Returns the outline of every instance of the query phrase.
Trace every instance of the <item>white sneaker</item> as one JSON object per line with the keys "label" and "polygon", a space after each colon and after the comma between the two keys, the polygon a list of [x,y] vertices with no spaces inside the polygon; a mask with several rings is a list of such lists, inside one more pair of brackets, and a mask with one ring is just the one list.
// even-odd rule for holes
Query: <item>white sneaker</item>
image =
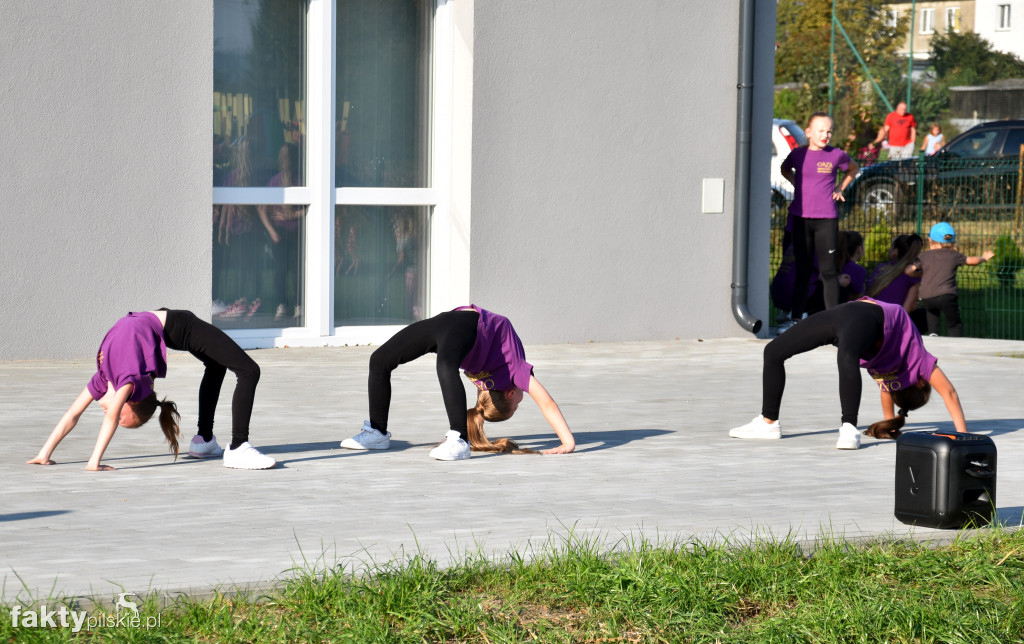
{"label": "white sneaker", "polygon": [[371,426],[370,421],[366,420],[360,433],[351,438],[345,440],[341,442],[340,447],[349,449],[360,450],[385,450],[389,448],[391,435],[389,432],[383,434],[379,431]]}
{"label": "white sneaker", "polygon": [[278,463],[275,459],[260,452],[247,441],[242,444],[236,449],[228,449],[224,451],[223,458],[224,467],[239,469],[259,470],[272,468]]}
{"label": "white sneaker", "polygon": [[843,423],[839,431],[839,438],[836,445],[836,449],[855,450],[860,448],[861,440],[861,436],[859,431],[856,427],[849,423]]}
{"label": "white sneaker", "polygon": [[734,438],[749,439],[781,439],[781,423],[777,420],[773,423],[766,422],[762,416],[758,415],[751,421],[748,424],[730,429],[729,436]]}
{"label": "white sneaker", "polygon": [[471,450],[469,444],[461,438],[459,432],[450,429],[446,434],[446,440],[431,450],[429,456],[437,460],[450,461],[469,459],[471,455]]}
{"label": "white sneaker", "polygon": [[198,434],[191,439],[189,450],[189,455],[195,458],[205,458],[221,456],[224,450],[218,444],[214,435],[208,443]]}

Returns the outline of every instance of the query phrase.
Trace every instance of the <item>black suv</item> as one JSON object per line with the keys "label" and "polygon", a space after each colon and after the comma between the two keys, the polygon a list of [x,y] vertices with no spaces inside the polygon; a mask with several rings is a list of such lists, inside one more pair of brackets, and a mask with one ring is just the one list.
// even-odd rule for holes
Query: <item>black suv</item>
{"label": "black suv", "polygon": [[982,123],[957,136],[938,152],[930,156],[882,162],[864,167],[846,190],[844,210],[849,213],[856,209],[879,216],[895,215],[901,218],[915,215],[918,197],[931,214],[942,215],[985,207],[999,210],[1015,205],[1018,165],[1024,138],[1024,118]]}

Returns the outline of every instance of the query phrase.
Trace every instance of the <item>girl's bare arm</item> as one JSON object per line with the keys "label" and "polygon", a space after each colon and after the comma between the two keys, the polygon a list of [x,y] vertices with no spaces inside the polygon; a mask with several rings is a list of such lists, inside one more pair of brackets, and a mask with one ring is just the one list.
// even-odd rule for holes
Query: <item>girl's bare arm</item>
{"label": "girl's bare arm", "polygon": [[540,409],[542,413],[562,442],[560,446],[542,451],[546,454],[556,454],[571,453],[575,448],[575,439],[556,403],[547,391],[535,377],[531,375],[529,393]]}
{"label": "girl's bare arm", "polygon": [[93,400],[87,387],[78,396],[53,430],[36,457],[26,462],[29,464],[51,465],[56,463],[49,458],[63,438],[77,425],[78,420]]}

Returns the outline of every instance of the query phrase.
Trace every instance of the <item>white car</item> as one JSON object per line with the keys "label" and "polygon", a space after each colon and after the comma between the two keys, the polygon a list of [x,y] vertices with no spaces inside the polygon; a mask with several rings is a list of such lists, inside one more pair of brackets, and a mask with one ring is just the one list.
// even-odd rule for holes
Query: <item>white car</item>
{"label": "white car", "polygon": [[779,119],[773,119],[772,138],[771,182],[773,203],[780,199],[791,200],[794,188],[791,183],[782,176],[781,169],[782,163],[791,151],[797,147],[808,143],[804,132],[797,123],[791,120]]}

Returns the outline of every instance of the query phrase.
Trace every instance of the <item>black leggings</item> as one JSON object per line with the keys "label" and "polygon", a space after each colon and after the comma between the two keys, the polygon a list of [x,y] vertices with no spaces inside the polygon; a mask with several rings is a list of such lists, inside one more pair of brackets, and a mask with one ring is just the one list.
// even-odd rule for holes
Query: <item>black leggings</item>
{"label": "black leggings", "polygon": [[200,319],[190,311],[161,309],[167,311],[164,335],[167,348],[187,351],[203,363],[205,370],[199,389],[198,433],[206,442],[212,438],[215,412],[226,371],[231,370],[236,376],[237,380],[232,400],[232,437],[230,448],[235,449],[248,440],[249,428],[256,388],[260,377],[260,369],[256,362],[228,336],[223,331]]}
{"label": "black leggings", "polygon": [[795,265],[795,281],[791,314],[792,319],[799,320],[805,312],[813,267],[812,249],[818,261],[818,269],[822,286],[824,305],[827,310],[833,308],[839,304],[839,287],[837,279],[838,272],[836,258],[838,235],[838,223],[836,219],[806,219],[802,217],[794,217],[793,241]]}
{"label": "black leggings", "polygon": [[951,337],[963,337],[963,326],[959,310],[957,294],[946,294],[922,299],[922,304],[926,313],[927,327],[927,333],[939,335],[940,327],[940,319],[943,314],[946,318],[947,334]]}
{"label": "black leggings", "polygon": [[371,426],[383,433],[387,431],[391,392],[390,375],[395,368],[429,353],[437,353],[436,369],[451,430],[459,432],[463,439],[467,440],[466,392],[459,373],[460,364],[473,348],[477,333],[478,313],[472,309],[442,313],[434,317],[414,323],[402,329],[375,351],[370,357],[368,387]]}
{"label": "black leggings", "polygon": [[851,302],[813,315],[798,323],[770,342],[764,349],[762,416],[772,420],[778,420],[786,378],[784,363],[790,357],[830,344],[838,347],[837,363],[839,372],[839,389],[843,423],[849,423],[856,426],[862,387],[859,359],[871,357],[877,350],[876,345],[883,337],[884,312],[880,306],[866,302]]}

